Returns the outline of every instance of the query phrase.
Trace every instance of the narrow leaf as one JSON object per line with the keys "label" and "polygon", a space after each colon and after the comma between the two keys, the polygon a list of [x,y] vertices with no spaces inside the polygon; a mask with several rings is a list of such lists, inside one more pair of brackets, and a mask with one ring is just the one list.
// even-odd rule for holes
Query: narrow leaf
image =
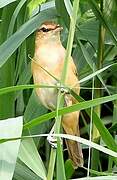
{"label": "narrow leaf", "polygon": [[0,0],[0,8],[2,8],[7,5],[13,2],[18,1],[16,0]]}
{"label": "narrow leaf", "polygon": [[[20,144],[20,140],[14,140],[16,141],[11,141],[0,144],[0,179],[3,180],[11,180],[13,176],[14,171],[17,157]],[[0,138],[6,138],[21,137],[22,131],[23,122],[22,117],[18,117],[16,118],[12,118],[5,120],[1,120],[0,123]]]}
{"label": "narrow leaf", "polygon": [[72,17],[73,11],[72,5],[70,0],[64,0],[65,6],[70,17]]}
{"label": "narrow leaf", "polygon": [[41,159],[38,153],[35,145],[32,139],[25,139],[27,140],[23,140],[21,144],[19,154],[18,156],[22,162],[23,162],[36,174],[43,179],[46,179],[46,173],[45,168]]}
{"label": "narrow leaf", "polygon": [[55,10],[53,9],[49,9],[44,11],[40,13],[38,13],[40,14],[36,16],[31,19],[23,25],[22,25],[20,29],[15,33],[6,41],[1,45],[0,50],[0,67],[2,67],[2,66],[15,51],[27,37],[31,34],[40,26],[43,21],[48,20],[49,20],[56,17]]}

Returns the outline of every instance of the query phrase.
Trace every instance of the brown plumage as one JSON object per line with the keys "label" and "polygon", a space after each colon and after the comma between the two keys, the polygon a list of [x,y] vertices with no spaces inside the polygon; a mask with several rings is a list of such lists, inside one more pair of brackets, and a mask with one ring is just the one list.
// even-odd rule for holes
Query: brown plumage
{"label": "brown plumage", "polygon": [[[35,48],[34,61],[32,61],[32,70],[34,82],[35,84],[56,85],[57,81],[41,68],[42,67],[48,71],[54,76],[58,79],[60,80],[63,67],[65,56],[65,50],[60,40],[60,32],[62,28],[59,25],[52,22],[46,22],[36,31]],[[41,89],[36,89],[36,92],[40,100],[45,107],[51,110],[55,110],[56,109],[57,97],[57,90],[53,88],[54,89],[48,88],[39,88]],[[79,112],[72,112],[74,113],[69,113],[63,116],[62,119],[62,125],[65,132],[65,133],[73,135],[80,136],[79,129]],[[74,167],[83,166],[83,159],[82,150],[80,144],[74,141],[68,140],[66,140],[67,150],[68,148],[68,153],[70,158],[73,162]],[[72,58],[72,56],[68,67],[68,72],[66,80],[66,84],[70,86],[76,85],[74,89],[74,90],[78,95],[79,93],[80,85],[79,85],[77,76],[76,75],[76,68]],[[70,94],[65,94],[64,99],[65,97],[65,102],[66,106],[69,106],[77,102],[76,101]]]}

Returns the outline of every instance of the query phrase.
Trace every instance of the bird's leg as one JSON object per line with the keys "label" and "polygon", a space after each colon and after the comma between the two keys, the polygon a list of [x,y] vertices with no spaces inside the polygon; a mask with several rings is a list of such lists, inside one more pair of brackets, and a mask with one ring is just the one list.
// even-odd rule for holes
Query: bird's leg
{"label": "bird's leg", "polygon": [[[47,140],[52,147],[56,149],[57,147],[57,138],[53,136],[54,132],[55,124],[54,124],[48,136],[47,135]],[[60,89],[61,93],[67,95],[65,94],[69,94],[69,89],[68,89],[63,85],[59,82],[57,82],[56,86],[57,84],[57,89]],[[61,143],[62,145],[62,141],[61,139]],[[66,102],[66,97],[65,100]]]}
{"label": "bird's leg", "polygon": [[57,141],[56,137],[52,136],[52,135],[54,132],[55,124],[54,124],[48,136],[47,135],[47,140],[51,146],[51,147],[56,149],[57,147]]}
{"label": "bird's leg", "polygon": [[[56,149],[57,147],[57,139],[54,135],[53,137],[54,132],[55,124],[54,124],[48,136],[47,135],[47,140],[51,146],[52,148]],[[61,144],[62,144],[62,140],[60,139]]]}

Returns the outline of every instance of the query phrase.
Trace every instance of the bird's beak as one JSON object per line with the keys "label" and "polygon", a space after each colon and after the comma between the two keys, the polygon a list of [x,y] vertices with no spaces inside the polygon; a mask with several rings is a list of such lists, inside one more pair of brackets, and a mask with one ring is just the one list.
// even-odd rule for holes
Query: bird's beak
{"label": "bird's beak", "polygon": [[55,30],[55,32],[59,32],[63,30],[63,27],[62,26],[58,26]]}

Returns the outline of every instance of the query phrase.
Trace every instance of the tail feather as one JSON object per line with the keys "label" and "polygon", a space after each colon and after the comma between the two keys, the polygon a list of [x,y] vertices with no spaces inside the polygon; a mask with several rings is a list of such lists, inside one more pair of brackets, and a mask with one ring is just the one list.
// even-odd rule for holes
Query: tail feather
{"label": "tail feather", "polygon": [[[69,113],[63,116],[62,121],[62,125],[64,130],[66,134],[68,134],[76,136],[80,136],[79,129],[79,112],[72,112],[74,113]],[[74,168],[81,167],[82,167],[84,162],[83,161],[83,156],[82,149],[80,143],[79,143],[75,141],[70,140],[66,140],[66,144],[68,151],[69,157],[72,161],[74,166]]]}
{"label": "tail feather", "polygon": [[68,151],[69,157],[72,161],[73,162],[73,166],[76,168],[79,167],[83,167],[84,162],[83,161],[83,157],[82,150],[80,144],[74,141],[68,140],[66,140],[66,144]]}

